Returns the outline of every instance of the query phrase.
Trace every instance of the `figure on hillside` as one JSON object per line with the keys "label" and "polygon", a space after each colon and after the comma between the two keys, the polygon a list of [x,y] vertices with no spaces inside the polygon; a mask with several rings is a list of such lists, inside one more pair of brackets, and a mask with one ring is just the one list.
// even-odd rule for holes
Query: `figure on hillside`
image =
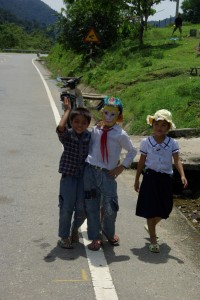
{"label": "figure on hillside", "polygon": [[[138,163],[134,186],[135,191],[139,192],[136,208],[136,215],[147,219],[147,223],[144,228],[148,233],[150,237],[149,251],[156,253],[160,252],[156,230],[156,225],[163,219],[167,219],[172,211],[173,205],[172,174],[173,174],[172,159],[173,157],[174,164],[180,175],[183,188],[186,188],[187,184],[187,180],[185,176],[182,164],[179,157],[179,146],[177,141],[167,136],[169,130],[176,128],[173,122],[171,113],[168,110],[162,109],[156,112],[153,116],[149,115],[147,117],[147,123],[152,126],[153,135],[143,139],[140,145],[140,151],[141,155]],[[140,187],[139,177],[143,172],[143,179]]]}
{"label": "figure on hillside", "polygon": [[[91,120],[91,113],[85,108],[81,107],[71,110],[70,98],[64,96],[63,103],[65,109],[64,113],[56,130],[59,139],[63,146],[64,150],[60,158],[59,173],[61,173],[59,197],[59,237],[62,238],[58,241],[58,245],[63,248],[69,249],[73,248],[72,243],[78,241],[79,237],[78,228],[82,225],[86,218],[84,206],[84,197],[83,174],[85,164],[85,160],[88,154],[91,133],[87,130]],[[70,118],[71,128],[69,129],[65,126]],[[74,214],[74,220],[72,226],[71,224],[73,212]]]}
{"label": "figure on hillside", "polygon": [[180,12],[176,18],[175,17],[175,22],[172,34],[173,35],[176,30],[179,29],[180,34],[182,34],[182,21],[183,23],[182,18]]}
{"label": "figure on hillside", "polygon": [[[88,233],[88,238],[93,241],[88,246],[89,249],[93,251],[98,251],[102,246],[102,232],[112,246],[119,246],[119,237],[115,233],[115,224],[119,208],[118,199],[116,178],[127,168],[130,166],[137,152],[126,132],[117,124],[123,120],[123,106],[120,99],[111,97],[112,98],[106,97],[104,100],[104,105],[101,111],[102,115],[102,124],[99,124],[93,128],[91,135],[91,145],[87,159],[84,174],[85,204],[87,217]],[[122,149],[126,149],[126,154],[121,163],[119,161]],[[102,204],[104,214],[102,220],[100,217],[100,208]]]}

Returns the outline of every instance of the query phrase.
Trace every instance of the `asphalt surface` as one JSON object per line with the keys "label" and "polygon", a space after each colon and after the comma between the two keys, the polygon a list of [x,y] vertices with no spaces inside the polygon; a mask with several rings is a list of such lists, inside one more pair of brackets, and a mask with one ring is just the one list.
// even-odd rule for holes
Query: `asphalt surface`
{"label": "asphalt surface", "polygon": [[[89,300],[96,299],[92,279],[86,256],[85,248],[81,239],[74,250],[66,250],[57,248],[58,209],[58,191],[59,183],[58,164],[62,149],[55,132],[55,119],[42,81],[32,63],[36,56],[24,54],[4,54],[0,53],[0,138],[1,142],[0,153],[0,234],[1,238],[0,251],[0,300],[44,300],[48,299],[57,300],[71,299],[78,300],[84,298]],[[118,179],[118,185],[120,208],[116,226],[117,232],[121,239],[121,246],[113,248],[106,243],[103,250],[117,294],[119,300],[126,300],[139,299],[143,300],[164,299],[184,300],[189,299],[198,300],[200,292],[200,256],[199,252],[200,236],[175,209],[168,220],[162,222],[158,229],[161,253],[157,254],[149,253],[148,248],[149,240],[144,228],[144,220],[135,216],[135,208],[137,196],[133,188],[134,170],[127,170]],[[55,81],[50,77],[50,73],[40,63],[36,62],[46,81],[60,113],[59,91]]]}

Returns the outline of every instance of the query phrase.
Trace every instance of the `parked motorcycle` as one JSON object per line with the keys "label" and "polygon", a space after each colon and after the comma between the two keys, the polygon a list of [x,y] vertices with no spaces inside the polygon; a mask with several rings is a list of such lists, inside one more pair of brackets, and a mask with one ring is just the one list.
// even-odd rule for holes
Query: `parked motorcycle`
{"label": "parked motorcycle", "polygon": [[[63,85],[61,87],[60,100],[63,102],[65,95],[70,95],[72,110],[78,107],[83,107],[83,98],[81,90],[76,86],[80,83],[80,81],[80,80],[82,77],[77,77],[73,78],[69,77],[57,77],[57,81],[60,82],[62,82]],[[62,104],[62,108],[64,111],[64,108]]]}
{"label": "parked motorcycle", "polygon": [[[64,112],[64,107],[63,102],[65,97],[67,97],[70,99],[71,105],[71,110],[73,110],[77,108],[78,107],[83,107],[83,98],[81,90],[78,88],[77,87],[77,86],[80,82],[81,77],[72,78],[70,77],[57,77],[57,81],[62,83],[63,84],[61,87],[60,100],[62,103],[62,109]],[[71,126],[69,122],[68,123],[68,127],[70,128]]]}

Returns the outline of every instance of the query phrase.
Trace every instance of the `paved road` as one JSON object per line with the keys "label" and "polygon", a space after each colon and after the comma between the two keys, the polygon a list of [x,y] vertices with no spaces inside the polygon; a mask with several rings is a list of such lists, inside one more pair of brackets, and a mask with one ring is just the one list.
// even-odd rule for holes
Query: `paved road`
{"label": "paved road", "polygon": [[[184,300],[189,299],[198,300],[200,291],[200,260],[199,253],[200,237],[175,210],[168,221],[162,223],[159,228],[161,250],[160,254],[149,253],[147,247],[149,240],[143,228],[144,223],[142,219],[134,216],[135,207],[137,196],[133,189],[134,170],[125,171],[118,179],[120,206],[117,224],[117,231],[121,238],[121,247],[112,248],[106,242],[103,252],[89,254],[85,250],[86,237],[85,228],[81,241],[74,250],[64,250],[56,247],[57,237],[58,215],[57,198],[59,182],[58,163],[62,149],[55,133],[55,118],[42,80],[32,62],[34,56],[23,54],[0,54],[0,138],[1,142],[0,153],[0,234],[1,238],[0,251],[0,300],[37,300],[96,299],[144,300],[165,299]],[[42,67],[39,63],[35,62],[51,91],[51,94],[60,113],[59,93],[54,81],[47,70]],[[109,280],[113,281],[111,288],[104,288]],[[97,285],[102,282],[106,283],[103,289]],[[110,276],[107,280],[108,273],[104,276],[107,266]],[[102,264],[104,254],[106,259],[106,266]],[[114,293],[112,297],[107,297],[110,291]]]}

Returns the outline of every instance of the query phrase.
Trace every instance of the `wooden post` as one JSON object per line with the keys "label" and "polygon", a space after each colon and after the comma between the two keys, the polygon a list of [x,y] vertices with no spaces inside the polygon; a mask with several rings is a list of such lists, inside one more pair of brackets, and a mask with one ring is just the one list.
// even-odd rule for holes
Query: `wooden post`
{"label": "wooden post", "polygon": [[179,12],[179,0],[176,0],[176,8],[175,17],[177,17]]}

